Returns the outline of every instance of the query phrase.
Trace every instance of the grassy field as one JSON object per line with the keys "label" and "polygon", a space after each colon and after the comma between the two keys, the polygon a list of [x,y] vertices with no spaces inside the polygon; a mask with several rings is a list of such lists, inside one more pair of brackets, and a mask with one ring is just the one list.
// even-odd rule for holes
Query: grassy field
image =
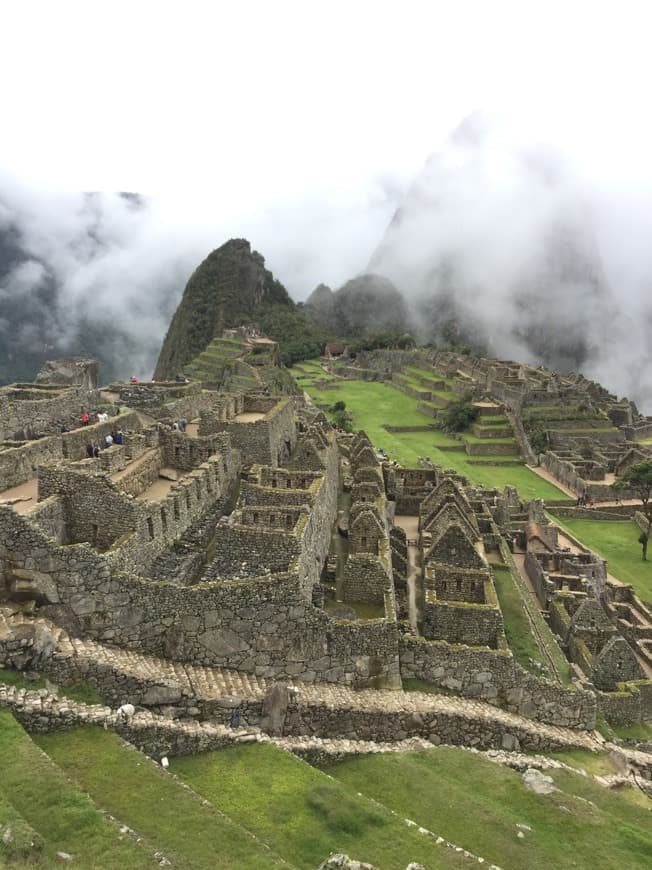
{"label": "grassy field", "polygon": [[[90,684],[81,682],[71,686],[59,688],[59,695],[77,702],[87,704],[102,704],[103,700],[95,689]],[[32,691],[46,687],[46,680],[41,677],[35,680],[27,680],[21,671],[0,668],[0,683]]]}
{"label": "grassy field", "polygon": [[442,747],[419,753],[373,755],[346,761],[328,768],[330,774],[353,789],[382,802],[400,814],[505,868],[538,868],[608,870],[618,867],[649,868],[652,854],[652,814],[649,801],[636,790],[610,791],[583,776],[565,771],[553,771],[552,776],[559,791],[549,795],[538,795],[526,789],[518,773],[462,750]]}
{"label": "grassy field", "polygon": [[505,634],[510,648],[517,662],[529,670],[533,670],[530,658],[544,665],[545,661],[534,639],[522,601],[509,570],[505,567],[494,566],[494,582],[504,620]]}
{"label": "grassy field", "polygon": [[382,448],[389,456],[410,467],[415,467],[419,457],[429,456],[432,462],[465,475],[469,480],[482,486],[503,488],[507,484],[516,486],[522,498],[564,499],[566,494],[536,475],[525,466],[473,465],[464,451],[444,451],[441,447],[463,447],[462,443],[438,430],[431,430],[423,432],[389,433],[383,428],[385,424],[396,426],[423,426],[434,421],[418,410],[417,401],[391,385],[379,382],[347,381],[337,381],[335,388],[319,389],[310,381],[299,381],[316,404],[329,406],[340,400],[344,401],[353,418],[354,426],[365,430],[377,448]]}
{"label": "grassy field", "polygon": [[[116,735],[98,728],[84,728],[71,731],[39,736],[37,742],[67,775],[74,779],[98,804],[136,831],[152,848],[152,852],[159,850],[177,867],[205,869],[210,868],[241,868],[245,870],[280,866],[280,860],[241,827],[211,807],[202,805],[200,797],[185,789],[139,752],[126,747]],[[78,866],[117,867],[130,868],[141,865],[126,859],[121,864],[85,863],[81,860]],[[56,803],[57,795],[55,790],[50,799]],[[66,850],[76,855],[75,847]]]}
{"label": "grassy field", "polygon": [[62,770],[43,754],[8,711],[0,710],[0,789],[5,803],[9,803],[25,822],[42,837],[44,844],[43,860],[46,867],[55,866],[55,855],[59,850],[74,855],[75,866],[108,870],[127,868],[154,868],[158,866],[153,845],[144,842],[139,844],[121,834],[117,825],[107,821],[87,794],[74,783],[69,782]]}
{"label": "grassy field", "polygon": [[443,848],[381,807],[356,794],[359,788],[350,789],[289,754],[268,744],[236,747],[196,756],[171,759],[171,770],[235,820],[253,832],[296,867],[314,870],[332,851],[348,853],[350,857],[371,863],[383,870],[404,870],[410,861],[420,862],[431,868],[470,867],[473,863],[451,850]]}
{"label": "grassy field", "polygon": [[639,530],[634,521],[608,521],[567,518],[558,518],[553,516],[554,521],[567,529],[584,544],[607,560],[609,573],[622,582],[631,584],[635,591],[642,600],[652,603],[652,561],[643,562],[641,556],[641,546],[638,542]]}

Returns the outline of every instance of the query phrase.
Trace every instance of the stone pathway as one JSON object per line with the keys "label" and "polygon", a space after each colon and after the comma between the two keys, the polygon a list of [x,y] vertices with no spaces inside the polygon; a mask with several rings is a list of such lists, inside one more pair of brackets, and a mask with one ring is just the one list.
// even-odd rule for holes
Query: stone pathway
{"label": "stone pathway", "polygon": [[410,515],[395,515],[394,524],[405,531],[407,540],[408,562],[408,574],[407,579],[409,620],[412,628],[416,633],[418,621],[417,591],[418,573],[417,561],[419,554],[419,548],[413,543],[418,537],[418,529],[419,517]]}
{"label": "stone pathway", "polygon": [[[426,716],[434,732],[441,730],[444,739],[456,731],[470,735],[468,741],[475,745],[485,744],[496,734],[525,741],[533,747],[566,746],[595,749],[597,744],[595,734],[535,722],[484,702],[461,697],[392,690],[354,689],[336,684],[300,683],[297,704],[301,722],[308,733],[331,732],[330,736],[353,737],[360,721],[380,735],[396,733],[397,738],[410,736],[399,729],[409,727],[418,733]],[[53,646],[51,672],[55,676],[62,663],[68,665],[67,670],[85,680],[94,672],[101,674],[120,690],[124,685],[125,701],[129,700],[129,685],[138,685],[140,697],[151,691],[153,699],[159,696],[190,700],[198,704],[236,698],[240,701],[260,704],[272,682],[254,675],[221,668],[210,668],[175,662],[68,636],[62,629],[42,618],[30,618],[0,607],[0,648],[27,623],[51,633]],[[48,658],[40,665],[43,672],[48,674]],[[152,704],[171,703],[166,700],[151,700]]]}

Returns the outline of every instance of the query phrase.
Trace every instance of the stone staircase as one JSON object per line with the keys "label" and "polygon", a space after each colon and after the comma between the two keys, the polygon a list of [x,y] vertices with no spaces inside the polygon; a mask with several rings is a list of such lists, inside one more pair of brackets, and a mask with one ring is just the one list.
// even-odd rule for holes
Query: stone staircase
{"label": "stone staircase", "polygon": [[[0,607],[0,661],[12,666],[36,668],[56,683],[69,685],[84,680],[95,686],[103,698],[116,706],[126,702],[153,708],[163,716],[148,711],[135,717],[145,730],[160,728],[172,733],[174,744],[185,739],[202,746],[202,728],[209,728],[212,742],[224,740],[224,727],[237,707],[248,726],[265,724],[263,701],[273,683],[252,674],[220,668],[210,668],[175,662],[68,636],[66,632],[41,617],[35,618]],[[488,748],[519,749],[552,749],[567,746],[596,749],[596,737],[590,733],[535,722],[480,701],[444,695],[397,691],[355,690],[344,686],[302,683],[284,715],[284,735],[294,737],[305,736],[394,744],[410,738]],[[69,713],[74,721],[110,722],[111,708],[84,707],[36,693],[10,693],[11,706],[46,705],[60,728]],[[37,709],[35,714],[37,723],[42,719]],[[183,730],[176,736],[175,723]]]}

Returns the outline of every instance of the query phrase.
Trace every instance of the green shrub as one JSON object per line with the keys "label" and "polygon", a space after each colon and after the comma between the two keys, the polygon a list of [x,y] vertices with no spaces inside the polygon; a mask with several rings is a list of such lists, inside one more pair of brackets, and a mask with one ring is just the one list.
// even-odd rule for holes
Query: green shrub
{"label": "green shrub", "polygon": [[480,409],[472,405],[468,398],[463,399],[450,405],[442,414],[443,425],[448,431],[459,432],[466,431],[478,418]]}

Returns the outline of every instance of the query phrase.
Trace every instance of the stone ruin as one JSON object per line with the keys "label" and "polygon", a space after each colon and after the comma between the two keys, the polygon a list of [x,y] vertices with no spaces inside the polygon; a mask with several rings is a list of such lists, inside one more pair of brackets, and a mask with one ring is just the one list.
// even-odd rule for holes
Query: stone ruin
{"label": "stone ruin", "polygon": [[[408,718],[401,680],[417,678],[487,703],[481,716],[485,726],[497,714],[563,727],[593,728],[600,695],[609,698],[618,661],[622,678],[641,685],[636,715],[630,703],[618,706],[620,718],[649,716],[652,696],[627,657],[637,630],[624,631],[626,595],[600,606],[618,630],[592,629],[579,605],[571,634],[561,642],[587,664],[581,684],[572,689],[536,677],[515,663],[507,646],[491,560],[521,529],[522,508],[514,494],[472,487],[461,477],[438,468],[403,469],[382,461],[365,433],[337,434],[320,413],[299,398],[209,391],[192,384],[116,384],[90,395],[83,387],[65,388],[40,425],[52,433],[9,447],[21,461],[0,467],[5,496],[15,486],[33,486],[33,497],[23,502],[0,496],[0,655],[3,664],[37,668],[61,680],[89,679],[108,699],[129,699],[170,717],[225,718],[236,704],[249,724],[264,722],[262,695],[281,682],[301,686],[298,697],[288,696],[286,727],[327,736],[345,727],[372,739],[393,739],[393,731],[432,739],[434,716],[445,716],[429,696],[414,701],[417,718]],[[128,406],[105,422],[58,433],[54,422],[64,409],[92,399]],[[121,425],[125,440],[87,459],[84,445]],[[14,420],[30,420],[33,398],[12,394]],[[472,713],[468,725],[458,726],[464,740],[479,726]],[[499,724],[483,741],[502,746]],[[183,416],[189,421],[185,431],[170,426]],[[372,720],[363,720],[364,704],[376,711]],[[354,694],[367,688],[376,700]]]}

